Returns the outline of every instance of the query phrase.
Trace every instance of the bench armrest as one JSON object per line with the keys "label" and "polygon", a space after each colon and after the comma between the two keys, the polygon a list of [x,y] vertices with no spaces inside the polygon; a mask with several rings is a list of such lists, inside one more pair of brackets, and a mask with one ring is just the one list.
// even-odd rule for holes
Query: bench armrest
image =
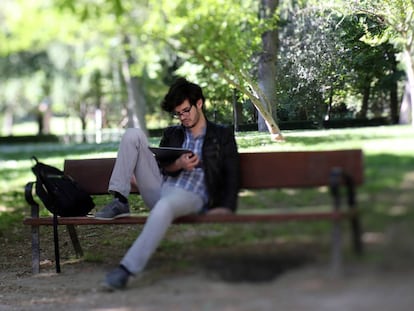
{"label": "bench armrest", "polygon": [[34,218],[39,218],[39,204],[34,200],[33,195],[33,187],[35,183],[36,182],[30,182],[25,185],[25,196],[26,202],[30,205],[31,209],[31,217]]}

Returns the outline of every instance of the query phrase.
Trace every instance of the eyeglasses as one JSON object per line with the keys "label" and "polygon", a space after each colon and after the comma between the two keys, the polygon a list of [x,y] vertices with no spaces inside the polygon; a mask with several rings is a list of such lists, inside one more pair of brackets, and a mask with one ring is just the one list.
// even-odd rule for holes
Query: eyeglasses
{"label": "eyeglasses", "polygon": [[173,117],[178,119],[182,117],[183,115],[184,117],[188,116],[193,106],[194,105],[190,105],[189,107],[184,109],[180,112],[172,112],[172,115]]}

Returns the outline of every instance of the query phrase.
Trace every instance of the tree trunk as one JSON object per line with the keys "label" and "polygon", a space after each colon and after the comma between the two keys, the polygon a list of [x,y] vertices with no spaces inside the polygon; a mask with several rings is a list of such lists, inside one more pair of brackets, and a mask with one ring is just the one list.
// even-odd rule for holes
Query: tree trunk
{"label": "tree trunk", "polygon": [[146,126],[145,116],[146,108],[146,101],[139,83],[139,78],[131,74],[131,67],[136,63],[135,59],[130,50],[130,42],[129,38],[126,34],[124,37],[124,50],[126,57],[123,68],[123,72],[125,80],[127,85],[128,91],[128,97],[127,110],[128,120],[127,127],[137,127],[141,128],[144,132],[148,134]]}
{"label": "tree trunk", "polygon": [[411,107],[410,105],[411,101],[411,97],[409,85],[407,80],[404,90],[404,95],[402,101],[400,109],[399,124],[409,124],[411,119],[410,117],[411,115]]}
{"label": "tree trunk", "polygon": [[262,115],[272,140],[277,141],[284,141],[284,138],[280,131],[278,126],[270,112],[264,107],[262,101],[266,102],[268,101],[266,97],[263,93],[258,84],[251,80],[247,74],[243,73],[241,74],[240,79],[242,77],[247,86],[240,84],[222,72],[216,71],[231,85],[232,85],[249,98],[254,106],[255,106],[258,112]]}
{"label": "tree trunk", "polygon": [[82,142],[85,143],[87,142],[86,127],[87,129],[87,105],[84,103],[86,102],[81,101],[79,104],[79,118],[81,123],[82,137]]}
{"label": "tree trunk", "polygon": [[44,98],[38,107],[37,115],[38,131],[38,135],[41,135],[50,134],[50,124],[52,113],[51,104],[51,100],[50,102],[49,98]]}
{"label": "tree trunk", "polygon": [[87,143],[88,142],[86,130],[87,129],[87,125],[86,116],[81,116],[80,119],[81,123],[82,137],[82,141],[83,143]]}
{"label": "tree trunk", "polygon": [[281,133],[279,128],[270,112],[266,109],[264,109],[263,105],[261,100],[254,96],[249,96],[255,106],[263,117],[265,121],[266,126],[271,135],[271,139],[277,141],[284,141],[284,139]]}
{"label": "tree trunk", "polygon": [[391,123],[394,124],[398,124],[399,115],[398,108],[399,104],[398,99],[398,85],[397,81],[393,81],[391,86],[390,93],[390,105],[391,119]]}
{"label": "tree trunk", "polygon": [[[276,104],[277,99],[276,96],[276,82],[275,78],[276,74],[276,65],[278,46],[278,30],[274,28],[274,30],[263,33],[262,38],[262,53],[261,53],[258,65],[258,83],[260,88],[267,98],[268,102],[262,99],[262,103],[265,109],[273,116],[273,108]],[[261,0],[260,4],[259,15],[261,19],[269,18],[274,14],[279,4],[279,0]],[[265,119],[264,119],[262,114],[258,114],[258,131],[264,131],[268,130]]]}
{"label": "tree trunk", "polygon": [[411,56],[411,50],[409,46],[407,46],[404,51],[404,60],[406,65],[407,81],[408,92],[410,96],[404,97],[407,101],[406,104],[408,105],[407,110],[409,109],[409,111],[408,111],[411,124],[414,126],[414,111],[413,107],[414,81],[414,65]]}
{"label": "tree trunk", "polygon": [[[398,94],[398,83],[394,78],[390,87],[390,103],[391,123],[394,124],[398,124],[399,116],[398,105],[399,107]],[[397,71],[397,62],[394,52],[389,52],[388,55],[392,62],[392,70],[395,75]]]}
{"label": "tree trunk", "polygon": [[234,130],[237,132],[239,130],[239,126],[242,122],[242,106],[239,102],[238,104],[237,95],[237,89],[233,89],[233,116]]}
{"label": "tree trunk", "polygon": [[93,81],[93,86],[95,97],[95,143],[100,144],[102,141],[102,110],[101,110],[103,94],[102,87],[102,76],[101,72],[98,70],[94,72]]}
{"label": "tree trunk", "polygon": [[327,113],[325,113],[325,119],[326,121],[331,120],[332,114],[333,99],[334,93],[334,87],[335,86],[331,85],[329,93],[329,98],[328,102]]}
{"label": "tree trunk", "polygon": [[13,134],[13,128],[14,118],[13,114],[14,112],[13,105],[9,105],[7,104],[4,112],[3,121],[3,135],[8,136]]}
{"label": "tree trunk", "polygon": [[364,88],[363,91],[363,96],[361,109],[359,113],[359,118],[366,119],[367,117],[368,108],[370,95],[370,91],[371,87],[370,88],[370,83],[367,83]]}

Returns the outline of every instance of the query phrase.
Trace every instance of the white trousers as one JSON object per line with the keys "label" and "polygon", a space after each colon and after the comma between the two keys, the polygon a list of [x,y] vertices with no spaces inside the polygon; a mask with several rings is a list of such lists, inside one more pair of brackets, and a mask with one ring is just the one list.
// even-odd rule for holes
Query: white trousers
{"label": "white trousers", "polygon": [[144,269],[149,259],[156,249],[174,219],[180,216],[197,213],[202,209],[203,203],[201,197],[191,192],[175,187],[167,185],[163,183],[163,176],[152,153],[148,147],[148,142],[147,138],[141,129],[133,128],[127,129],[121,140],[116,161],[109,184],[109,192],[117,191],[127,198],[130,192],[130,179],[134,173],[138,188],[146,206],[150,209],[150,213],[141,233],[120,262],[133,274],[138,273]]}

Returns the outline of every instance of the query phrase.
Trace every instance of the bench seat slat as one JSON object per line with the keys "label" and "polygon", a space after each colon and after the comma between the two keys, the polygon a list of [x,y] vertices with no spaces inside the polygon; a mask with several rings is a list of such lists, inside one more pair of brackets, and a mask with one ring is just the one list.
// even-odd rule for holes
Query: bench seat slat
{"label": "bench seat slat", "polygon": [[[317,220],[338,220],[344,218],[351,217],[354,213],[346,211],[340,211],[336,212],[319,212],[272,214],[241,214],[219,215],[191,215],[178,218],[174,221],[175,224],[228,223],[251,223],[282,222],[292,220],[298,221]],[[93,217],[62,217],[58,218],[58,223],[61,225],[83,225],[122,224],[143,224],[147,221],[147,216],[130,216],[111,220],[104,220],[96,219]],[[53,225],[53,217],[42,217],[40,218],[27,218],[23,221],[25,225]]]}

